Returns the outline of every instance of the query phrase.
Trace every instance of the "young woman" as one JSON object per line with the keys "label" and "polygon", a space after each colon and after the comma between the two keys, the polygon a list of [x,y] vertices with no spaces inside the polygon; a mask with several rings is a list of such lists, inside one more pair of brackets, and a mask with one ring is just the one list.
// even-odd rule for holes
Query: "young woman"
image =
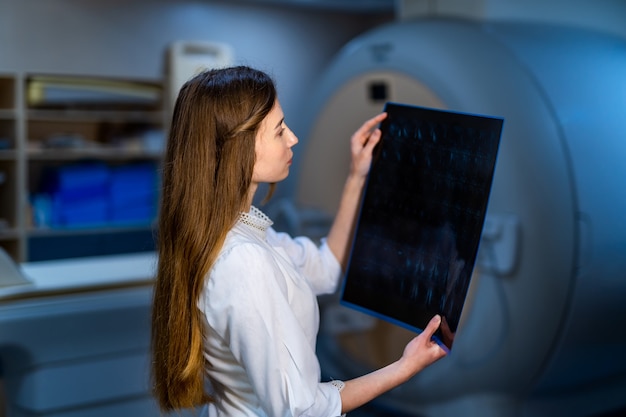
{"label": "young woman", "polygon": [[326,239],[318,246],[305,237],[294,238],[273,229],[271,220],[251,203],[260,183],[270,183],[268,199],[276,183],[288,175],[297,138],[286,124],[273,81],[263,72],[248,67],[240,66],[203,72],[182,86],[176,103],[163,168],[162,198],[159,221],[158,250],[159,259],[153,303],[152,336],[154,393],[162,409],[166,411],[207,404],[208,416],[336,416],[354,409],[406,381],[427,366],[444,356],[446,352],[430,339],[440,323],[439,316],[434,317],[423,333],[409,342],[400,358],[386,367],[350,381],[321,381],[315,346],[319,322],[317,295],[335,291],[341,276],[341,264],[346,258],[360,197],[371,162],[372,150],[381,137],[377,125],[387,116],[383,113],[365,122],[351,138],[352,163],[337,215]]}

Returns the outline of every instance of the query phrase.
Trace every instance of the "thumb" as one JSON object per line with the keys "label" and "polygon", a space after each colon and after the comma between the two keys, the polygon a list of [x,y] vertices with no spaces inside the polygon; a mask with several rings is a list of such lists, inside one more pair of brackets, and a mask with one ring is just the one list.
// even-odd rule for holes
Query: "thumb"
{"label": "thumb", "polygon": [[441,317],[438,313],[430,320],[423,332],[429,339],[432,337],[439,327],[442,321]]}

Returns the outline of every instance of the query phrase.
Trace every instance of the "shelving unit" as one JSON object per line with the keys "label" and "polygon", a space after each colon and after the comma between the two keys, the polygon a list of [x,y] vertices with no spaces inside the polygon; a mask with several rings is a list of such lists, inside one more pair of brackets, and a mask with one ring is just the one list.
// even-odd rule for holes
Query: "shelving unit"
{"label": "shelving unit", "polygon": [[[98,200],[98,210],[112,211],[108,201],[119,200],[124,192],[131,199],[133,194],[144,193],[148,199],[158,191],[158,171],[164,139],[163,83],[151,81],[26,73],[22,74],[0,74],[0,245],[16,262],[151,250],[156,199],[142,208],[143,216],[127,214],[140,212],[137,207],[125,211],[117,210],[128,217],[122,220],[105,217],[95,219],[87,203],[82,221],[59,215],[61,198],[67,194],[78,195],[74,190],[62,190],[62,178],[69,178],[69,170],[76,169],[73,179],[82,181],[82,194],[90,194],[96,188],[85,183],[90,167],[101,167],[109,178],[118,178],[117,187],[111,183],[109,200],[102,195],[84,197]],[[124,184],[136,167],[142,167],[142,179],[150,172],[154,174],[152,189],[144,183],[136,190],[123,190]],[[145,210],[153,210],[149,218]]]}
{"label": "shelving unit", "polygon": [[21,226],[21,218],[18,189],[20,185],[22,166],[19,145],[20,133],[18,80],[14,74],[0,74],[0,245],[13,259],[23,259],[23,230]]}

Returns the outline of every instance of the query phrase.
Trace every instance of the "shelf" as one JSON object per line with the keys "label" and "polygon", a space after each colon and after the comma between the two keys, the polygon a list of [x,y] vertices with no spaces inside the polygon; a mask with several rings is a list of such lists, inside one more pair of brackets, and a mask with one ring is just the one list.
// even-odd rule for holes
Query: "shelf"
{"label": "shelf", "polygon": [[27,237],[28,247],[28,257],[30,262],[58,259],[108,255],[154,251],[155,249],[152,229],[148,228],[141,229],[122,229],[111,231],[92,228],[91,233],[86,232],[77,234],[48,234],[32,235]]}
{"label": "shelf", "polygon": [[13,240],[17,239],[21,236],[21,232],[17,229],[13,228],[0,228],[0,241]]}
{"label": "shelf", "polygon": [[12,120],[16,118],[17,114],[16,110],[12,109],[0,109],[0,120]]}
{"label": "shelf", "polygon": [[124,123],[162,123],[165,116],[164,112],[156,110],[88,110],[82,109],[34,110],[32,109],[27,111],[27,117],[29,121],[76,122],[95,122]]}
{"label": "shelf", "polygon": [[12,161],[16,159],[18,155],[18,152],[14,150],[0,150],[0,161]]}
{"label": "shelf", "polygon": [[25,233],[30,237],[43,237],[74,236],[100,234],[110,234],[134,232],[140,232],[148,230],[152,230],[154,226],[150,224],[145,225],[111,226],[72,228],[28,228]]}
{"label": "shelf", "polygon": [[[136,160],[160,160],[162,156],[162,152],[157,152],[141,150],[111,149],[98,148],[96,149],[52,149],[28,150],[27,154],[30,161],[75,161],[85,159],[91,159],[115,161]],[[0,152],[0,160],[2,155]]]}

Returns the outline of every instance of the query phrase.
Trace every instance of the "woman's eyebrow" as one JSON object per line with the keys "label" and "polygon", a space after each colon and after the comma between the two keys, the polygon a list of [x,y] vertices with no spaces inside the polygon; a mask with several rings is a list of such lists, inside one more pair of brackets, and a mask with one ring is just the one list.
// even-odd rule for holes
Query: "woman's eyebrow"
{"label": "woman's eyebrow", "polygon": [[284,116],[275,127],[274,131],[275,130],[277,130],[282,125],[284,121]]}

